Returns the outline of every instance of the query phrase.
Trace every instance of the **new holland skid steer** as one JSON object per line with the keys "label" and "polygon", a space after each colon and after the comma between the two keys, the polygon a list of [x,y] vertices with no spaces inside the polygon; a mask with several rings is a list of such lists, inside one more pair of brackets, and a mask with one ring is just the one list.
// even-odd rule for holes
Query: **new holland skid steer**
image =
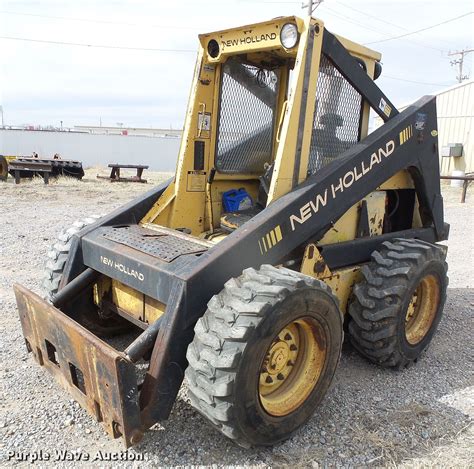
{"label": "new holland skid steer", "polygon": [[[286,17],[198,36],[200,44],[175,177],[105,217],[80,224],[64,232],[49,254],[46,281],[49,302],[20,285],[14,286],[27,349],[115,438],[122,437],[127,446],[136,444],[153,424],[168,417],[185,376],[192,405],[222,433],[243,445],[271,445],[287,437],[309,418],[328,390],[340,358],[344,330],[355,348],[372,362],[388,367],[402,368],[417,360],[432,338],[442,315],[447,285],[446,249],[436,243],[447,239],[449,226],[443,222],[443,201],[440,192],[435,97],[426,96],[400,113],[373,81],[381,74],[380,54],[327,31],[320,19]],[[370,109],[383,118],[384,125],[367,135]]]}

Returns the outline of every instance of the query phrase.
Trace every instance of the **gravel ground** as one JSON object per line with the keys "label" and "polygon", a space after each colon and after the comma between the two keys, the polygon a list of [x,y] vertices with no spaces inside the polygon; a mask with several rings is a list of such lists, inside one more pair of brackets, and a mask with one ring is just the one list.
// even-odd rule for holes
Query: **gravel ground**
{"label": "gravel ground", "polygon": [[[80,465],[80,458],[91,458],[85,464],[90,466],[95,457],[127,457],[135,462],[115,462],[114,466],[200,465],[317,466],[403,465],[409,467],[442,465],[469,466],[474,458],[472,422],[474,405],[473,354],[473,327],[472,314],[474,309],[473,218],[474,196],[471,188],[467,204],[459,204],[460,190],[444,186],[446,217],[452,228],[449,243],[450,284],[444,317],[431,347],[415,366],[400,372],[381,369],[367,362],[348,346],[345,347],[333,387],[308,424],[289,440],[272,448],[243,450],[212,429],[188,404],[184,385],[169,420],[149,431],[140,445],[124,454],[120,443],[109,438],[97,423],[28,356],[24,345],[11,284],[18,282],[38,292],[46,252],[58,231],[78,218],[95,213],[107,213],[151,186],[138,184],[113,184],[95,179],[91,170],[83,182],[62,180],[47,187],[35,181],[16,186],[10,181],[0,185],[0,204],[3,223],[0,227],[0,390],[0,416],[1,460],[6,465],[19,464],[27,466],[33,456],[42,457],[44,464],[60,465],[57,451],[64,451]],[[166,175],[147,173],[151,183],[163,179]],[[9,451],[16,454],[7,462]],[[101,467],[113,464],[101,461]]]}

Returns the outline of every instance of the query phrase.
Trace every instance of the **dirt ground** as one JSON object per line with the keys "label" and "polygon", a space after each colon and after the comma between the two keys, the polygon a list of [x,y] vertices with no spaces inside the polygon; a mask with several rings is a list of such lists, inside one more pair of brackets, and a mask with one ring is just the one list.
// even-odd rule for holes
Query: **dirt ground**
{"label": "dirt ground", "polygon": [[[114,183],[95,179],[96,169],[88,170],[83,182],[61,179],[45,187],[40,181],[26,181],[17,186],[10,180],[0,184],[0,396],[0,464],[28,466],[35,459],[43,465],[98,465],[105,467],[147,467],[184,465],[335,466],[472,467],[474,440],[472,421],[474,414],[473,344],[474,278],[474,188],[469,189],[466,204],[460,204],[460,189],[443,185],[446,219],[451,225],[448,256],[450,282],[444,316],[432,345],[416,365],[400,372],[381,369],[365,361],[347,344],[332,388],[308,424],[287,441],[272,448],[241,449],[212,429],[188,403],[184,384],[169,420],[153,427],[137,447],[124,453],[119,440],[112,441],[97,423],[82,410],[26,352],[12,289],[13,282],[20,283],[37,292],[41,292],[40,285],[46,253],[57,233],[77,219],[92,214],[104,214],[126,202],[170,175],[145,172],[150,184]],[[122,461],[110,462],[111,457]]]}

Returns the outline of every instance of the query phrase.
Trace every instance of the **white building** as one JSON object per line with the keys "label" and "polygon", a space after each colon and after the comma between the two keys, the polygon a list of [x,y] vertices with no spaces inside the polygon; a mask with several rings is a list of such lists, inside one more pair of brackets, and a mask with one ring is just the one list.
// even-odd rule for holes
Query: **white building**
{"label": "white building", "polygon": [[82,161],[84,167],[97,166],[106,166],[110,163],[135,164],[149,165],[151,169],[159,171],[174,171],[181,141],[179,134],[170,135],[165,131],[155,134],[151,132],[147,135],[142,129],[128,132],[129,129],[123,128],[120,133],[114,129],[96,130],[89,127],[78,130],[47,130],[8,128],[0,129],[0,155],[29,156],[35,151],[41,158],[51,158],[55,153],[59,153],[62,158]]}
{"label": "white building", "polygon": [[[438,137],[441,175],[450,175],[455,171],[474,172],[474,80],[468,80],[433,94],[437,96]],[[379,127],[384,122],[378,116],[375,120],[375,127]],[[409,105],[398,108],[400,112]],[[461,156],[448,156],[457,153]]]}

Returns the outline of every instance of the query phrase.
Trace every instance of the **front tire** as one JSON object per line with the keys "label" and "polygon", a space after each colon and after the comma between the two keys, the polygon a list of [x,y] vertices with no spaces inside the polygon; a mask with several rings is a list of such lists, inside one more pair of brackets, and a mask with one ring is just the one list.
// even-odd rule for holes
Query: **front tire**
{"label": "front tire", "polygon": [[187,351],[189,366],[186,371],[191,404],[223,433],[242,446],[259,445],[271,445],[286,438],[307,421],[323,398],[333,378],[340,356],[343,337],[343,321],[337,300],[324,283],[290,270],[264,265],[258,270],[247,268],[239,278],[229,280],[222,291],[210,300],[206,314],[196,323],[194,339]]}
{"label": "front tire", "polygon": [[[44,270],[42,285],[46,300],[51,304],[58,292],[66,264],[69,257],[72,243],[74,236],[87,226],[91,225],[102,217],[98,215],[93,215],[86,218],[76,220],[69,228],[62,230],[48,252]],[[96,311],[90,311],[81,309],[74,318],[77,322],[95,334],[101,337],[110,337],[128,330],[129,324],[126,320],[118,316],[109,318],[103,317]]]}
{"label": "front tire", "polygon": [[77,220],[69,227],[61,231],[47,253],[47,259],[45,265],[42,285],[46,300],[50,303],[58,292],[60,283],[62,278],[67,259],[68,259],[72,241],[74,236],[87,226],[97,221],[101,217],[98,215],[91,216]]}
{"label": "front tire", "polygon": [[387,367],[403,368],[416,361],[432,340],[442,315],[448,282],[444,251],[438,246],[417,239],[396,239],[392,242],[383,242],[381,249],[372,253],[372,261],[361,269],[363,280],[354,287],[352,301],[348,308],[351,319],[349,326],[349,335],[352,344],[360,353],[374,363]]}

